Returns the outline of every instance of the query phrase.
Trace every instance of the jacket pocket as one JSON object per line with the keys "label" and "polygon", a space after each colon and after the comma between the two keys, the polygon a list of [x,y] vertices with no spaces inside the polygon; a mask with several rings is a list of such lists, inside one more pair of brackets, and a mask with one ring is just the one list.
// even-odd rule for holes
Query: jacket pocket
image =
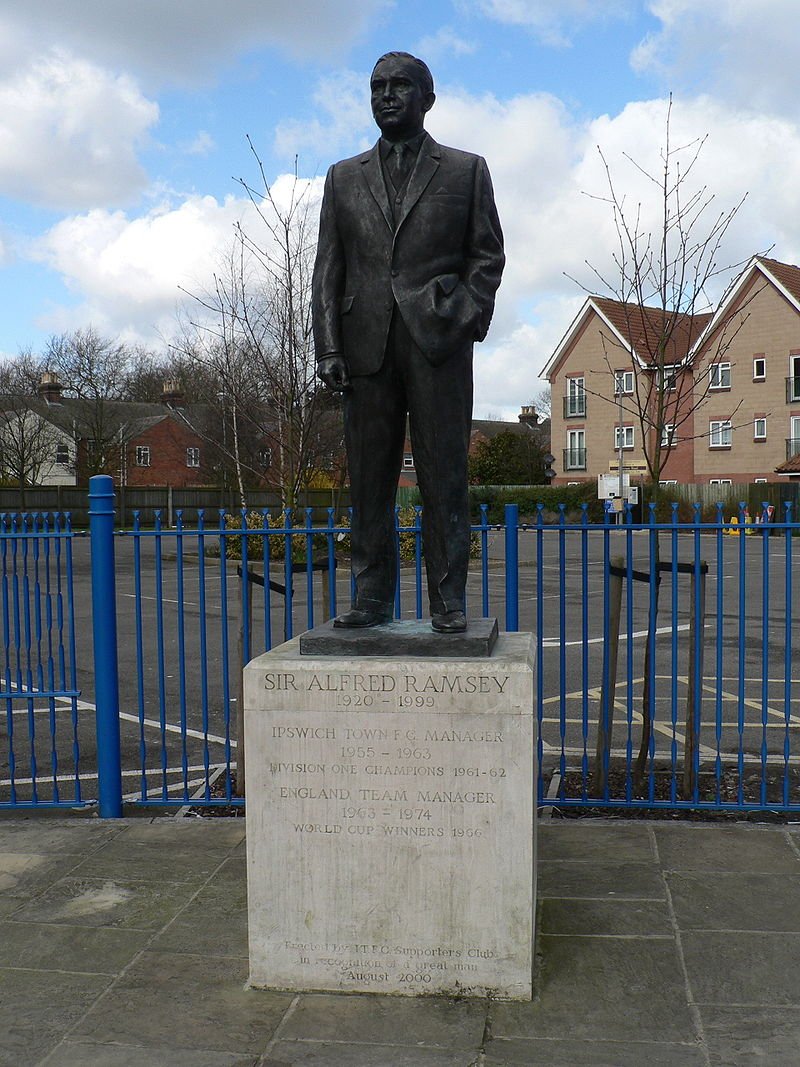
{"label": "jacket pocket", "polygon": [[340,306],[340,314],[343,315],[349,313],[352,307],[354,300],[354,296],[350,295],[342,298]]}
{"label": "jacket pocket", "polygon": [[454,274],[448,274],[437,277],[437,283],[439,287],[444,294],[449,296],[455,289],[459,283],[459,275],[452,273]]}

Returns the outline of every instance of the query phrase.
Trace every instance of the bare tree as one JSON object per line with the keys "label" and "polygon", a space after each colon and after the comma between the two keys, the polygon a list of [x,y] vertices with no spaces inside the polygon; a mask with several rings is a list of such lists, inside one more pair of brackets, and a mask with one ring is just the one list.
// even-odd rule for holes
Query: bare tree
{"label": "bare tree", "polygon": [[25,487],[39,484],[43,473],[55,465],[57,448],[65,441],[64,434],[32,408],[30,397],[20,394],[3,396],[0,400],[0,476],[18,485],[20,498],[20,509],[25,510]]}
{"label": "bare tree", "polygon": [[316,213],[309,183],[300,180],[296,172],[288,196],[279,200],[266,177],[263,165],[251,143],[259,177],[258,187],[239,179],[256,213],[260,229],[256,233],[237,225],[233,244],[208,293],[191,294],[209,316],[193,321],[194,333],[184,351],[212,370],[220,382],[219,403],[231,435],[226,447],[232,456],[242,503],[248,476],[265,477],[280,489],[284,506],[293,507],[299,490],[313,484],[343,450],[337,402],[327,397],[317,381],[311,326],[311,280],[316,242]]}
{"label": "bare tree", "polygon": [[[721,290],[727,293],[742,263],[720,266],[719,258],[725,238],[746,197],[727,210],[717,210],[713,193],[704,184],[694,185],[694,176],[707,136],[676,145],[672,131],[672,100],[670,96],[658,166],[650,169],[626,153],[624,157],[651,190],[654,204],[628,201],[602,149],[598,148],[605,172],[607,192],[592,197],[609,205],[618,242],[612,257],[613,275],[586,263],[623,315],[623,333],[632,349],[623,348],[617,337],[602,335],[611,381],[619,367],[619,354],[633,373],[633,391],[626,391],[618,381],[613,396],[586,389],[618,409],[620,426],[626,415],[638,423],[653,499],[657,503],[662,472],[673,447],[714,384],[710,370],[727,351],[748,314],[743,307],[700,346],[696,344],[711,317],[710,311]],[[651,660],[657,629],[660,554],[657,535],[650,565],[656,569],[644,661],[641,744],[634,775],[634,787],[641,791],[647,762],[654,712],[651,688]],[[696,740],[693,723],[687,720],[686,752],[687,768]],[[606,742],[610,747],[610,717],[614,709],[609,707],[609,726]],[[692,784],[691,772],[685,776],[685,786]],[[655,217],[658,223],[651,227],[645,220]]]}
{"label": "bare tree", "polygon": [[549,418],[551,414],[551,387],[548,385],[540,389],[533,397],[530,404],[541,418]]}
{"label": "bare tree", "polygon": [[130,433],[129,422],[115,402],[126,398],[126,385],[131,351],[123,342],[102,336],[90,327],[52,336],[47,343],[43,359],[48,370],[56,372],[66,395],[82,401],[72,409],[75,438],[83,442],[82,461],[87,476],[106,472],[113,468]]}
{"label": "bare tree", "polygon": [[37,391],[44,368],[44,361],[28,347],[20,350],[17,355],[6,359],[0,365],[0,477],[19,486],[20,508],[25,509],[25,488],[39,483],[43,475],[55,464],[57,446],[65,442],[65,435],[39,413]]}
{"label": "bare tree", "polygon": [[[710,320],[712,306],[723,301],[743,263],[720,264],[719,257],[726,236],[746,198],[746,193],[729,211],[715,208],[715,196],[705,184],[691,185],[707,135],[676,146],[672,132],[672,100],[670,96],[658,168],[649,168],[625,153],[623,158],[649,185],[653,198],[649,203],[628,202],[602,149],[598,148],[606,179],[606,194],[586,194],[610,206],[618,245],[612,254],[613,274],[586,263],[605,292],[620,305],[626,339],[636,348],[635,358],[612,334],[602,333],[606,361],[612,380],[622,358],[633,374],[633,391],[625,391],[618,383],[613,396],[587,387],[586,391],[616,407],[622,418],[630,417],[638,426],[654,501],[659,499],[659,482],[671,451],[680,440],[688,440],[683,428],[692,424],[694,412],[704,404],[714,383],[709,368],[721,360],[747,317],[744,306],[701,347],[694,346]],[[644,220],[655,217],[658,221],[652,227]]]}

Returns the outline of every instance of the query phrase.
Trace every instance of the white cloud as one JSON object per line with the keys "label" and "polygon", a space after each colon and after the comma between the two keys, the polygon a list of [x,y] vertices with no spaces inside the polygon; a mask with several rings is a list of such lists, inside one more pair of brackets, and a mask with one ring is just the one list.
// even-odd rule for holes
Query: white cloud
{"label": "white cloud", "polygon": [[286,119],[276,127],[274,148],[280,158],[292,158],[298,154],[316,170],[326,170],[325,163],[347,151],[363,150],[376,140],[378,133],[370,110],[369,74],[346,70],[319,80],[312,97],[314,115],[321,116],[308,120]]}
{"label": "white cloud", "polygon": [[206,156],[215,150],[216,144],[212,136],[206,130],[200,130],[192,141],[183,143],[180,147],[183,152],[190,155]]}
{"label": "white cloud", "polygon": [[450,26],[442,26],[438,31],[422,38],[412,49],[415,54],[425,57],[427,62],[432,63],[445,56],[462,56],[472,54],[477,51],[477,43],[460,35]]}
{"label": "white cloud", "polygon": [[526,27],[536,34],[544,43],[558,47],[569,45],[571,37],[588,23],[611,18],[627,17],[636,5],[634,0],[536,0],[477,0],[477,7],[484,14],[502,23]]}
{"label": "white cloud", "polygon": [[794,116],[796,112],[796,71],[800,45],[800,24],[796,0],[727,0],[723,3],[702,4],[694,0],[651,0],[650,11],[661,23],[660,29],[646,38],[633,52],[631,60],[635,70],[658,74],[668,86],[693,92],[705,88],[719,98],[741,105]]}
{"label": "white cloud", "polygon": [[189,4],[175,0],[138,0],[134,3],[87,0],[69,4],[59,0],[38,0],[31,2],[0,0],[0,40],[14,41],[14,50],[0,47],[0,68],[22,47],[34,52],[59,43],[86,57],[120,69],[134,70],[142,79],[163,83],[195,83],[213,80],[214,73],[237,56],[270,45],[278,45],[299,56],[331,57],[358,38],[372,18],[388,6],[387,0],[297,0],[288,3],[283,0],[194,0]]}
{"label": "white cloud", "polygon": [[[69,288],[81,297],[78,307],[53,309],[40,327],[57,331],[91,323],[99,329],[129,339],[153,341],[176,332],[176,307],[186,299],[181,289],[200,295],[209,289],[215,271],[219,271],[234,238],[234,225],[240,222],[247,233],[263,243],[261,228],[249,199],[230,197],[221,202],[210,196],[190,196],[176,206],[162,205],[139,217],[98,209],[60,221],[35,244],[31,255],[59,273]],[[286,207],[294,179],[286,174],[277,179],[271,189],[278,205]],[[321,196],[321,180],[309,183],[311,201]]]}
{"label": "white cloud", "polygon": [[[430,116],[429,129],[439,141],[484,154],[490,166],[505,234],[508,263],[488,341],[476,349],[476,414],[498,409],[509,419],[542,387],[536,375],[554,350],[585,295],[564,273],[580,278],[590,289],[599,287],[585,260],[610,273],[616,234],[608,206],[583,194],[605,194],[605,175],[596,147],[600,144],[631,207],[643,201],[643,223],[656,226],[658,206],[647,181],[623,156],[628,151],[644,166],[657,168],[666,112],[665,99],[632,103],[618,114],[578,123],[556,98],[536,93],[506,100],[449,91],[444,87]],[[82,301],[79,308],[47,323],[49,329],[93,321],[100,329],[144,339],[171,332],[179,284],[196,291],[204,286],[230,243],[232,224],[249,210],[244,200],[193,197],[134,218],[121,212],[93,211],[63,220],[40,242],[36,254],[59,272]],[[715,211],[731,208],[748,189],[750,194],[719,259],[732,264],[773,243],[776,258],[800,261],[800,187],[793,177],[800,172],[800,127],[787,119],[766,117],[704,97],[675,102],[671,124],[676,145],[709,133],[694,179],[716,194]],[[370,115],[361,79],[348,74],[343,83],[353,95],[344,112],[348,116],[330,140],[349,155],[366,136]],[[341,100],[335,83],[320,91],[320,100]],[[284,197],[292,179],[283,175],[274,185],[275,194]],[[316,149],[324,163],[338,156],[334,151]],[[318,197],[322,179],[316,178],[311,191]],[[297,124],[298,141],[311,135]]]}
{"label": "white cloud", "polygon": [[48,206],[85,207],[97,202],[122,202],[141,189],[146,179],[135,156],[135,149],[158,119],[158,105],[144,97],[129,76],[114,76],[107,71],[56,49],[27,66],[19,66],[4,83],[0,82],[0,193]]}

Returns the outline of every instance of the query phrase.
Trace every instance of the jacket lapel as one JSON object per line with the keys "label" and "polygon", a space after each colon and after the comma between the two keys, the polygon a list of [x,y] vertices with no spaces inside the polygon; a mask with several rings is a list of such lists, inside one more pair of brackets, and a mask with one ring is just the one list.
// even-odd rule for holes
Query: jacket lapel
{"label": "jacket lapel", "polygon": [[379,207],[390,230],[394,231],[394,222],[381,166],[379,147],[379,142],[362,159],[362,172],[372,195]]}
{"label": "jacket lapel", "polygon": [[440,156],[440,147],[428,134],[420,147],[414,169],[410,177],[403,202],[401,213],[397,223],[398,230],[414,207],[438,168]]}

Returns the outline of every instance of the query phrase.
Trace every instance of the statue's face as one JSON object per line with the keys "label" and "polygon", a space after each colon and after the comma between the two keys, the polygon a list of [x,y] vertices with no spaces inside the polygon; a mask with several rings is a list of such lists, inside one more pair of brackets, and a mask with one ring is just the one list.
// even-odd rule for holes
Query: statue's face
{"label": "statue's face", "polygon": [[374,71],[371,80],[371,104],[374,117],[383,135],[389,140],[404,140],[422,131],[425,114],[432,106],[436,96],[431,92],[426,92],[420,84],[415,66],[403,58],[390,58],[380,62]]}

